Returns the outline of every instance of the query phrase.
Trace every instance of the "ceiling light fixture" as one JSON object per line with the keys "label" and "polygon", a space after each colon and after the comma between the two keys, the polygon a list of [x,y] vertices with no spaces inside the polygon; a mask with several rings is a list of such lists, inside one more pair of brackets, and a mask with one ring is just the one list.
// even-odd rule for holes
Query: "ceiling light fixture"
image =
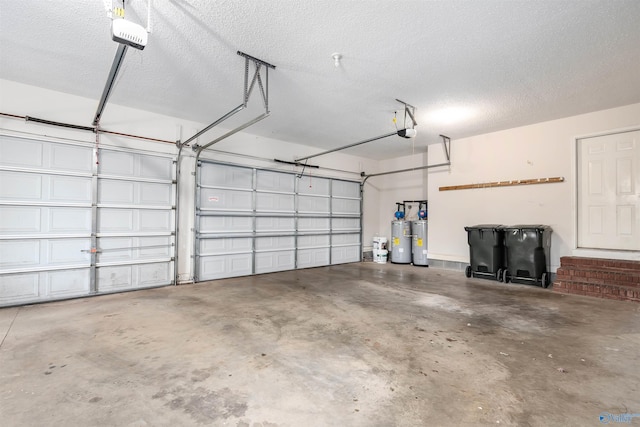
{"label": "ceiling light fixture", "polygon": [[472,118],[476,115],[476,111],[470,107],[462,106],[449,106],[432,112],[427,115],[430,122],[447,125],[463,122]]}
{"label": "ceiling light fixture", "polygon": [[341,54],[336,52],[332,54],[332,58],[334,59],[334,63],[335,67],[339,67],[342,56]]}

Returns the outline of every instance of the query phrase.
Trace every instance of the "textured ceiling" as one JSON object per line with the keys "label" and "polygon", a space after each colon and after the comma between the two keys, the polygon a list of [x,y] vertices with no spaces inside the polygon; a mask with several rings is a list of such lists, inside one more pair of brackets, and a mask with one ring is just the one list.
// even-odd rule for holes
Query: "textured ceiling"
{"label": "textured ceiling", "polygon": [[[271,117],[248,129],[248,133],[314,146],[322,151],[391,132],[394,111],[403,109],[394,99],[399,98],[417,107],[418,136],[414,141],[392,137],[350,149],[347,153],[381,159],[424,151],[426,145],[440,141],[437,134],[445,134],[454,139],[593,111],[640,102],[640,0],[415,1],[271,0],[157,0],[152,3],[152,32],[144,51],[129,50],[102,122],[108,123],[109,110],[115,103],[209,124],[242,102],[244,60],[235,53],[240,50],[278,66],[269,74]],[[0,78],[96,99],[100,98],[117,46],[110,38],[110,22],[102,0],[26,1],[4,1],[0,7]],[[126,0],[126,19],[146,25],[147,0]],[[260,111],[257,93],[252,97],[253,111],[240,112],[228,126],[250,120]],[[331,56],[336,51],[344,56],[337,69]],[[87,111],[86,125],[90,125],[95,111]],[[205,139],[217,136],[214,130]]]}

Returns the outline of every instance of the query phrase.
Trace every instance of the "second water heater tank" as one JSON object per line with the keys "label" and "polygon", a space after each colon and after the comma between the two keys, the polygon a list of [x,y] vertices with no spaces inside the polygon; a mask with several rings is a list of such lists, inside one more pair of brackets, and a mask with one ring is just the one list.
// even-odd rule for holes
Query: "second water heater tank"
{"label": "second water heater tank", "polygon": [[418,220],[412,222],[412,261],[414,265],[421,266],[428,266],[427,253],[427,234],[428,220]]}

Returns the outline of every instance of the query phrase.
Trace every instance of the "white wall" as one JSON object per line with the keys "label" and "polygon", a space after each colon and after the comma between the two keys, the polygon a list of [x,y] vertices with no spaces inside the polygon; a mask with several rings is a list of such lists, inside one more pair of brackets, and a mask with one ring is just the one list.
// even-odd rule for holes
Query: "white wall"
{"label": "white wall", "polygon": [[[0,112],[86,126],[91,126],[98,101],[0,79]],[[245,132],[241,132],[219,143],[202,154],[203,158],[245,165],[288,171],[297,170],[293,166],[276,163],[268,160],[276,158],[288,161],[322,151],[308,146],[255,136]],[[210,123],[199,123],[116,105],[108,103],[100,123],[103,129],[171,141],[184,140]],[[194,213],[193,209],[194,183],[191,173],[194,169],[195,159],[193,150],[187,147],[183,151],[181,165],[182,173],[179,180],[180,198],[178,253],[179,257],[177,268],[180,281],[186,281],[192,277],[191,264]],[[310,173],[316,176],[324,176],[359,181],[361,171],[365,170],[369,173],[378,171],[378,162],[340,153],[334,153],[313,159],[308,163],[318,165],[322,169],[306,169],[305,174]],[[51,126],[0,116],[0,132],[19,136],[58,139],[95,144],[96,137],[94,133]],[[100,133],[100,146],[124,147],[160,153],[177,155],[178,150],[175,144],[141,140]],[[378,216],[367,215],[363,226],[364,242],[370,242],[378,227]],[[377,191],[369,191],[365,204],[366,211],[377,211]],[[199,138],[202,145],[226,132],[224,128],[215,128]],[[228,152],[236,154],[221,153],[220,150]],[[254,118],[246,116],[246,121]],[[351,172],[339,172],[334,169]]]}
{"label": "white wall", "polygon": [[[451,141],[451,168],[430,169],[428,183],[429,205],[429,258],[451,261],[468,262],[469,256],[465,226],[487,223],[496,223],[508,225],[527,224],[543,224],[552,226],[551,265],[554,272],[559,265],[559,257],[569,255],[590,255],[586,252],[576,250],[575,239],[576,222],[575,199],[575,137],[640,126],[640,103],[627,106]],[[564,177],[565,181],[560,183],[449,191],[439,191],[439,187],[448,186],[547,177]],[[444,162],[444,154],[432,146],[430,150],[430,163]],[[639,254],[599,253],[590,254],[615,258],[632,256],[640,259]]]}

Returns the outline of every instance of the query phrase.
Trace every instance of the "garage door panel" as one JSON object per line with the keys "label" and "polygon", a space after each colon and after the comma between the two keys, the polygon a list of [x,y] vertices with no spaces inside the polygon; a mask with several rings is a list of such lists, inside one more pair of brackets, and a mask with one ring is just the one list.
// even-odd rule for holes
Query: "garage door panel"
{"label": "garage door panel", "polygon": [[295,269],[295,253],[294,249],[289,251],[256,253],[255,257],[256,269],[256,274],[268,273],[272,272],[290,270]]}
{"label": "garage door panel", "polygon": [[155,237],[104,237],[98,238],[98,247],[101,252],[97,254],[97,263],[121,261],[135,261],[164,258],[168,258],[172,256],[172,250],[173,236],[157,236]]}
{"label": "garage door panel", "polygon": [[172,226],[173,214],[172,210],[137,209],[119,208],[101,208],[98,213],[98,233],[119,233],[154,232],[163,233],[170,232]]}
{"label": "garage door panel", "polygon": [[210,280],[223,278],[243,276],[252,274],[252,253],[240,254],[216,256],[204,256],[200,258],[199,267],[199,280]]}
{"label": "garage door panel", "polygon": [[155,183],[147,183],[143,182],[138,184],[139,188],[137,193],[139,196],[137,202],[137,204],[148,206],[151,205],[162,206],[160,205],[172,206],[173,204],[172,196],[173,192],[173,186],[169,184]]}
{"label": "garage door panel", "polygon": [[91,178],[87,177],[75,177],[53,176],[44,176],[48,181],[49,194],[48,201],[53,202],[58,202],[91,203],[92,199],[92,194]]}
{"label": "garage door panel", "polygon": [[332,264],[338,264],[354,262],[360,262],[360,246],[358,245],[355,246],[332,247],[331,252],[331,256]]}
{"label": "garage door panel", "polygon": [[45,166],[44,155],[43,156],[44,149],[43,142],[2,136],[0,139],[0,165],[19,167],[42,168]]}
{"label": "garage door panel", "polygon": [[135,229],[134,224],[134,211],[130,209],[117,209],[101,208],[98,212],[98,224],[97,229],[98,233],[132,232]]}
{"label": "garage door panel", "polygon": [[114,204],[133,204],[135,201],[134,197],[135,191],[135,183],[131,181],[116,180],[100,179],[98,187],[98,203],[107,204],[109,203]]}
{"label": "garage door panel", "polygon": [[0,206],[0,235],[16,235],[17,233],[30,235],[43,234],[89,234],[91,231],[91,208],[51,207],[25,206],[24,207],[14,206]]}
{"label": "garage door panel", "polygon": [[249,168],[215,164],[203,162],[199,174],[199,181],[202,186],[212,186],[251,190],[253,183],[253,170]]}
{"label": "garage door panel", "polygon": [[332,218],[331,222],[332,226],[332,230],[337,231],[341,231],[360,230],[360,218]]}
{"label": "garage door panel", "polygon": [[139,282],[134,286],[139,287],[145,287],[165,285],[171,283],[173,279],[173,271],[172,264],[168,263],[151,263],[147,264],[142,264],[134,267],[139,271],[136,276],[139,278]]}
{"label": "garage door panel", "polygon": [[102,150],[100,153],[100,173],[103,174],[133,177],[135,173],[134,164],[134,156],[130,153],[108,150]]}
{"label": "garage door panel", "polygon": [[163,183],[153,183],[103,179],[99,181],[98,196],[98,202],[102,204],[111,204],[145,206],[172,206],[172,185]]}
{"label": "garage door panel", "polygon": [[135,264],[130,265],[110,266],[97,267],[97,290],[101,293],[119,291],[130,289],[138,289],[147,287],[167,285],[173,282],[173,263],[163,262],[159,263]]}
{"label": "garage door panel", "polygon": [[332,201],[332,212],[335,214],[347,214],[360,215],[360,200],[348,199],[335,199],[335,197]]}
{"label": "garage door panel", "polygon": [[199,227],[200,233],[219,233],[242,232],[252,232],[253,223],[251,217],[229,217],[225,216],[223,217],[211,216],[201,216],[199,219]]}
{"label": "garage door panel", "polygon": [[35,272],[33,273],[0,275],[0,304],[3,305],[14,304],[27,301],[33,301],[39,297],[39,293],[40,273]]}
{"label": "garage door panel", "polygon": [[0,271],[17,270],[42,269],[60,267],[73,268],[90,266],[90,255],[86,252],[90,247],[90,238],[84,239],[45,239],[11,240],[0,241]]}
{"label": "garage door panel", "polygon": [[40,250],[41,242],[37,239],[32,240],[16,241],[13,240],[0,241],[0,269],[3,270],[14,269],[23,267],[37,266],[40,262]]}
{"label": "garage door panel", "polygon": [[350,182],[338,180],[334,180],[332,183],[332,188],[331,193],[333,197],[343,197],[359,199],[360,197],[360,187],[359,183],[355,182]]}
{"label": "garage door panel", "polygon": [[295,247],[295,236],[281,236],[273,237],[257,237],[255,240],[255,247],[256,251],[266,251],[275,250],[294,249]]}
{"label": "garage door panel", "polygon": [[97,245],[100,252],[97,255],[97,263],[120,261],[130,261],[134,260],[134,245],[135,238],[131,237],[102,237],[97,239]]}
{"label": "garage door panel", "polygon": [[328,214],[330,211],[330,199],[326,197],[302,196],[298,196],[298,211],[301,213],[307,213]]}
{"label": "garage door panel", "polygon": [[199,255],[213,255],[229,253],[239,253],[237,252],[250,253],[252,250],[252,239],[248,237],[241,238],[222,238],[200,239],[199,244]]}
{"label": "garage door panel", "polygon": [[330,244],[330,235],[310,235],[308,236],[298,236],[298,248],[328,247]]}
{"label": "garage door panel", "polygon": [[360,234],[337,234],[332,236],[332,245],[336,246],[339,245],[351,245],[360,243]]}
{"label": "garage door panel", "polygon": [[97,274],[96,281],[97,279],[97,288],[98,292],[112,291],[118,289],[123,289],[132,287],[134,282],[133,273],[133,265],[124,265],[122,266],[109,266],[96,268]]}
{"label": "garage door panel", "polygon": [[298,231],[330,231],[330,218],[299,218],[298,223]]}
{"label": "garage door panel", "polygon": [[139,223],[137,225],[138,230],[142,232],[167,232],[171,231],[173,220],[173,211],[169,210],[140,210],[138,215],[139,219]]}
{"label": "garage door panel", "polygon": [[308,268],[313,267],[324,266],[329,265],[330,249],[328,248],[317,248],[315,249],[299,249],[297,255],[297,264],[298,268]]}
{"label": "garage door panel", "polygon": [[42,241],[46,248],[46,258],[48,261],[47,265],[53,266],[64,265],[68,265],[89,266],[90,262],[90,255],[87,251],[91,245],[91,241],[88,237],[84,239],[54,239]]}
{"label": "garage door panel", "polygon": [[253,196],[251,192],[243,191],[216,189],[202,188],[200,191],[200,205],[201,209],[220,210],[245,211],[253,211]]}
{"label": "garage door panel", "polygon": [[304,175],[298,179],[298,194],[305,195],[315,195],[330,196],[330,180],[324,178],[320,178],[312,177],[308,175]]}
{"label": "garage door panel", "polygon": [[6,171],[0,171],[0,200],[13,201],[47,203],[78,203],[91,204],[91,178],[87,177],[76,177],[57,175],[52,175]]}
{"label": "garage door panel", "polygon": [[17,233],[29,235],[42,234],[91,234],[91,209],[87,208],[81,208],[59,207],[59,208],[35,206],[0,206],[0,235],[16,235]]}
{"label": "garage door panel", "polygon": [[88,268],[54,271],[47,271],[27,273],[0,275],[0,305],[6,305],[73,297],[86,295],[89,291],[89,280],[90,270]]}
{"label": "garage door panel", "polygon": [[139,166],[136,176],[137,177],[149,179],[172,180],[173,170],[173,159],[164,157],[138,154],[137,158]]}
{"label": "garage door panel", "polygon": [[6,136],[2,135],[0,139],[0,165],[28,168],[77,173],[91,173],[93,158],[92,148],[86,146],[56,143]]}
{"label": "garage door panel", "polygon": [[87,269],[57,271],[52,271],[47,273],[47,293],[49,297],[57,298],[86,295],[89,291],[90,271],[87,267]]}
{"label": "garage door panel", "polygon": [[73,234],[86,233],[91,233],[91,210],[88,208],[74,208],[57,207],[53,208],[48,208],[49,226],[48,230],[52,233],[69,233]]}
{"label": "garage door panel", "polygon": [[64,171],[71,171],[91,173],[93,160],[93,152],[91,148],[86,147],[61,144],[49,144],[49,168],[53,170]]}
{"label": "garage door panel", "polygon": [[46,208],[34,207],[26,207],[4,206],[0,206],[0,232],[4,235],[13,235],[17,233],[27,233],[32,234],[41,232],[41,211]]}
{"label": "garage door panel", "polygon": [[104,175],[113,175],[121,177],[166,180],[172,180],[173,172],[173,159],[166,157],[134,152],[110,150],[100,150],[99,174]]}
{"label": "garage door panel", "polygon": [[256,227],[256,232],[295,232],[295,218],[258,217],[257,216],[255,225]]}
{"label": "garage door panel", "polygon": [[266,212],[288,212],[293,213],[295,208],[294,205],[294,195],[271,193],[257,193],[256,198],[256,210]]}
{"label": "garage door panel", "polygon": [[262,190],[284,192],[294,193],[295,187],[295,179],[294,175],[269,171],[258,170],[257,173],[256,190]]}
{"label": "garage door panel", "polygon": [[27,201],[38,200],[42,199],[42,184],[43,176],[30,173],[23,173],[8,171],[0,171],[0,199],[8,201],[14,201],[23,200]]}
{"label": "garage door panel", "polygon": [[174,236],[158,236],[154,237],[138,237],[134,238],[134,246],[138,247],[135,251],[135,255],[134,259],[146,259],[173,256],[174,242]]}

